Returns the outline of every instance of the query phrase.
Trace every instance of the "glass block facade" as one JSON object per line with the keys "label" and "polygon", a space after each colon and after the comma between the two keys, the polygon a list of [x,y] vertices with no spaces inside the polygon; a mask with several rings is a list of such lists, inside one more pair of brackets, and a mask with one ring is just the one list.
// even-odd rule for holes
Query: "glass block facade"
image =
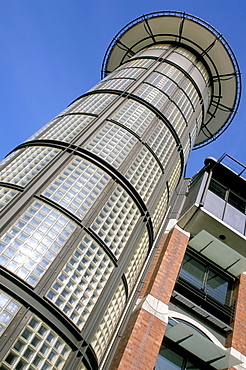
{"label": "glass block facade", "polygon": [[[201,129],[211,97],[210,72],[202,58],[190,49],[172,42],[162,42],[151,45],[151,41],[132,54],[88,92],[80,97],[14,151],[1,162],[0,179],[0,216],[2,220],[0,239],[0,267],[7,292],[0,292],[0,335],[4,333],[13,340],[12,348],[6,345],[0,355],[0,370],[21,369],[97,369],[116,329],[119,320],[128,302],[167,212],[169,204],[181,177],[190,152]],[[18,311],[23,302],[32,316],[28,322],[23,319],[13,332],[10,323],[17,321]],[[8,292],[13,292],[13,297],[8,297]]]}

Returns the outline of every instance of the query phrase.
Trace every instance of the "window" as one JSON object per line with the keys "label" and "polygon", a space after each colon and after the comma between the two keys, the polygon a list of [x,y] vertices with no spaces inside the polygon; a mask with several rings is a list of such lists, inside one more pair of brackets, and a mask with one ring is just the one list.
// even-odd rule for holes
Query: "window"
{"label": "window", "polygon": [[196,288],[200,290],[207,296],[207,295],[223,305],[230,305],[231,292],[233,283],[233,279],[226,275],[221,271],[204,259],[205,260],[201,260],[197,258],[192,254],[188,252],[185,256],[182,265],[180,272],[179,277],[187,282]]}
{"label": "window", "polygon": [[209,186],[209,190],[210,190],[215,194],[226,201],[234,207],[240,211],[245,214],[246,208],[246,200],[239,195],[235,192],[223,185],[215,179],[211,179],[210,185]]}
{"label": "window", "polygon": [[161,346],[159,354],[155,365],[154,370],[192,370],[211,369],[211,367],[207,364],[202,363],[202,361],[198,359],[193,355],[188,352],[181,349],[176,345],[169,340],[165,339]]}

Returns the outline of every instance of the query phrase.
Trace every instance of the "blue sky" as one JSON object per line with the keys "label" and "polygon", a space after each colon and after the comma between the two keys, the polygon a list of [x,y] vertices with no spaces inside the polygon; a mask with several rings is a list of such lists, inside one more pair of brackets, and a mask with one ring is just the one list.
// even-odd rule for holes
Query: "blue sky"
{"label": "blue sky", "polygon": [[[215,27],[225,38],[232,48],[238,60],[244,83],[246,72],[246,41],[245,34],[246,0],[227,1],[217,0],[174,0],[170,1],[150,0],[40,0],[0,0],[0,7],[1,20],[0,25],[0,101],[1,132],[0,143],[0,160],[16,146],[25,140],[62,110],[72,101],[89,89],[100,80],[100,71],[104,54],[111,40],[120,29],[135,18],[147,13],[162,10],[177,10],[195,15],[203,19]],[[246,165],[246,112],[245,95],[243,93],[238,113],[231,125],[216,141],[203,148],[194,151],[190,157],[187,174],[192,175],[202,167],[204,159],[209,156],[219,158],[225,151]]]}

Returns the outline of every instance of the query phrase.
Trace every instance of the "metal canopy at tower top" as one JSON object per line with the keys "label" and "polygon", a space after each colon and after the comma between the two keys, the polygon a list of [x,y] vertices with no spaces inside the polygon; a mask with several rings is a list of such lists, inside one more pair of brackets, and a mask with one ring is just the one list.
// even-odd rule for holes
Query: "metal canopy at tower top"
{"label": "metal canopy at tower top", "polygon": [[241,80],[239,67],[234,54],[228,43],[218,31],[206,22],[194,16],[185,13],[169,11],[151,13],[135,19],[119,31],[110,44],[105,54],[102,66],[102,77],[104,77],[115,69],[120,65],[126,62],[140,51],[154,44],[165,43],[179,44],[193,51],[197,58],[205,64],[210,74],[211,95],[209,108],[199,134],[195,143],[195,149],[207,144],[214,140],[223,133],[230,124],[236,113],[239,105],[241,93]]}

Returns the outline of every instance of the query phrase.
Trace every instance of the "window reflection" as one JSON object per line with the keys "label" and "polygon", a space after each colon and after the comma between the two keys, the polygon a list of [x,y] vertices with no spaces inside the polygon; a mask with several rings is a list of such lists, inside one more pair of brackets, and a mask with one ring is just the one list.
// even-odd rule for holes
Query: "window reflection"
{"label": "window reflection", "polygon": [[[173,342],[164,340],[164,343],[162,343],[159,354],[157,358],[156,363],[154,369],[157,370],[178,370],[176,369],[185,370],[200,370],[204,367],[198,367],[196,363],[198,360],[187,352],[179,351],[178,347],[174,349],[173,347],[172,349],[172,343]],[[210,365],[205,368],[210,369]]]}
{"label": "window reflection", "polygon": [[191,252],[187,252],[184,258],[180,272],[179,277],[183,279],[191,284],[195,287],[201,290],[207,295],[211,297],[220,303],[224,305],[230,305],[230,295],[232,287],[233,282],[229,276],[223,275],[222,271],[216,270],[216,268],[209,263],[209,261],[202,260],[202,261],[195,257]]}

